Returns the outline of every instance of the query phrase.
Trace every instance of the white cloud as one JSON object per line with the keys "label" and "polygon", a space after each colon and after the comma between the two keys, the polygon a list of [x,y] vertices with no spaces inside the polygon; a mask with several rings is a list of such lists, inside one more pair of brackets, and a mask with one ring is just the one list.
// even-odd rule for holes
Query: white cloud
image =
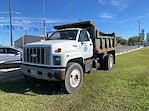
{"label": "white cloud", "polygon": [[125,19],[123,20],[118,21],[121,23],[123,23],[131,21],[136,21],[141,19],[142,18],[149,16],[149,13],[146,13],[146,14],[134,17]]}
{"label": "white cloud", "polygon": [[122,5],[122,0],[111,0],[111,5],[116,7]]}
{"label": "white cloud", "polygon": [[113,18],[113,14],[108,13],[104,12],[99,16],[102,18],[109,19]]}
{"label": "white cloud", "polygon": [[105,5],[105,4],[104,0],[99,0],[99,2],[101,5]]}
{"label": "white cloud", "polygon": [[99,3],[104,6],[110,6],[115,7],[122,11],[122,10],[126,9],[129,5],[130,2],[134,0],[98,0]]}
{"label": "white cloud", "polygon": [[[11,11],[12,15],[13,14],[21,15],[23,13],[16,11]],[[0,14],[9,14],[9,12],[0,12]]]}
{"label": "white cloud", "polygon": [[[65,22],[74,21],[73,19],[68,20],[70,19],[62,19],[56,18],[58,19],[45,18],[37,18],[23,17],[12,17],[12,22],[13,26],[23,26],[21,25],[26,26],[32,26],[43,27],[43,23],[44,19],[45,19],[47,25],[51,25],[60,24],[64,22],[65,24]],[[0,17],[0,26],[7,25],[9,25],[9,17]]]}

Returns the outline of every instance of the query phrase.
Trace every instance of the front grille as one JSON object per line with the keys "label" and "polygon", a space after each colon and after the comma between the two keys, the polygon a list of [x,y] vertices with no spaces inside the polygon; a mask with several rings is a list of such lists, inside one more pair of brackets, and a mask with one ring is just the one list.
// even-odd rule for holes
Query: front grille
{"label": "front grille", "polygon": [[51,56],[50,51],[51,53],[50,47],[39,47],[41,48],[37,47],[36,48],[34,47],[27,47],[25,48],[24,49],[24,62],[33,63],[37,64],[41,64],[50,65],[51,63],[51,58],[50,60]]}

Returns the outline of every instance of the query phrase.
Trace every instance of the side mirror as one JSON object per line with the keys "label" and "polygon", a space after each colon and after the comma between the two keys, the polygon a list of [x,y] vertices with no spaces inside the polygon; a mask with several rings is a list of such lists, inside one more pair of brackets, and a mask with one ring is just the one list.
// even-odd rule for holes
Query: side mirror
{"label": "side mirror", "polygon": [[20,55],[22,53],[20,52],[16,52],[15,55]]}

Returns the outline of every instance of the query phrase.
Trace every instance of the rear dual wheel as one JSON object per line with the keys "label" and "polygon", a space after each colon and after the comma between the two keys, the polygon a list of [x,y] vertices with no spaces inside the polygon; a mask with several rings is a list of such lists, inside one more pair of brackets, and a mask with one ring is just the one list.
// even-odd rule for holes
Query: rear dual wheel
{"label": "rear dual wheel", "polygon": [[107,54],[104,58],[105,70],[111,70],[113,66],[114,61],[113,56],[112,54]]}
{"label": "rear dual wheel", "polygon": [[106,55],[102,55],[99,60],[100,66],[100,70],[111,70],[113,66],[114,61],[113,56],[112,54],[108,54]]}

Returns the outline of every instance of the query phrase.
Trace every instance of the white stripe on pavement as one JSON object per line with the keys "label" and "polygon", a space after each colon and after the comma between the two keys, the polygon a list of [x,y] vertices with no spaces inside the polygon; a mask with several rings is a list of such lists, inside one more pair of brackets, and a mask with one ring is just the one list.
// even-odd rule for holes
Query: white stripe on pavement
{"label": "white stripe on pavement", "polygon": [[8,69],[0,69],[0,72],[6,72],[18,70],[21,68],[10,68]]}
{"label": "white stripe on pavement", "polygon": [[124,54],[135,51],[142,49],[144,47],[142,47],[135,49],[131,50],[118,53],[116,53],[116,56]]}

